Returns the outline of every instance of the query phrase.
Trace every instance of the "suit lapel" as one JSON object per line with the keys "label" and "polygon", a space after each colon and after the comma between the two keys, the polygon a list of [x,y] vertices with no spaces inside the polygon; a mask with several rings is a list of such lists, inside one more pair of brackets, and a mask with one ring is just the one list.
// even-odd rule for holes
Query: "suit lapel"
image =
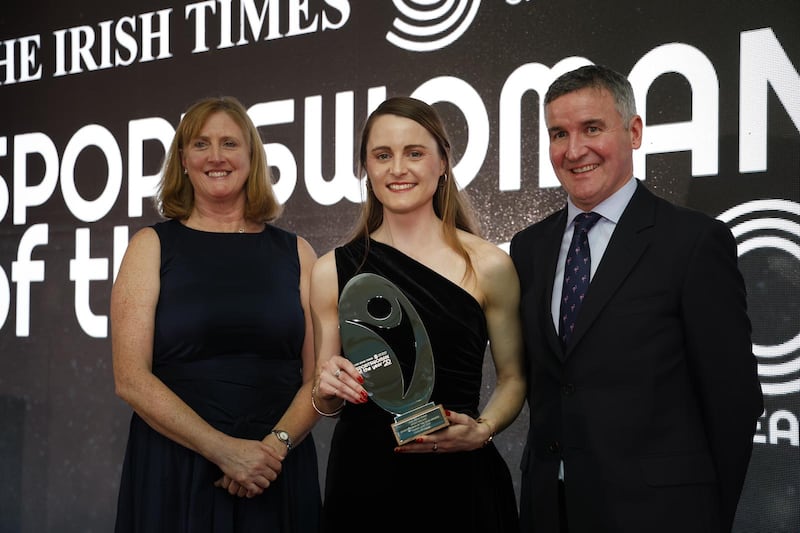
{"label": "suit lapel", "polygon": [[650,243],[650,233],[645,230],[655,225],[655,197],[639,182],[636,190],[629,204],[624,211],[614,231],[601,261],[594,275],[584,301],[566,355],[579,343],[582,337],[595,321],[609,300],[626,278]]}
{"label": "suit lapel", "polygon": [[519,248],[515,251],[512,243],[512,250],[523,290],[521,306],[526,324],[535,334],[535,338],[530,341],[537,347],[535,356],[554,373],[560,373],[560,360],[563,356],[563,350],[556,330],[553,324],[551,306],[554,278],[561,244],[561,240],[566,223],[567,210],[564,208],[550,214],[546,218],[523,231],[518,237]]}
{"label": "suit lapel", "polygon": [[540,302],[543,321],[547,323],[543,330],[546,340],[553,353],[558,354],[559,359],[563,360],[565,354],[556,328],[553,323],[551,306],[553,294],[554,279],[562,240],[562,236],[567,223],[567,209],[563,208],[557,216],[552,218],[552,226],[545,231],[546,239],[543,243],[542,248],[545,262],[542,276],[537,281],[538,294],[544,295]]}

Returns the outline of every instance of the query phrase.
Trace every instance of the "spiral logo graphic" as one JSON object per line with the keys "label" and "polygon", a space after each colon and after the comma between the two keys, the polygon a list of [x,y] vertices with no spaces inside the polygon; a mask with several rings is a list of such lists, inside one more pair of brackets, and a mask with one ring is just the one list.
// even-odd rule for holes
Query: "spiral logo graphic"
{"label": "spiral logo graphic", "polygon": [[387,41],[402,49],[418,52],[426,52],[443,48],[460,38],[473,21],[482,0],[392,0],[398,12],[398,16],[393,20],[393,29],[388,32],[386,36]]}
{"label": "spiral logo graphic", "polygon": [[740,266],[747,284],[749,313],[753,324],[753,351],[758,361],[758,371],[764,394],[776,396],[800,392],[800,279],[800,203],[776,199],[751,201],[732,208],[717,217],[728,224],[737,240]]}

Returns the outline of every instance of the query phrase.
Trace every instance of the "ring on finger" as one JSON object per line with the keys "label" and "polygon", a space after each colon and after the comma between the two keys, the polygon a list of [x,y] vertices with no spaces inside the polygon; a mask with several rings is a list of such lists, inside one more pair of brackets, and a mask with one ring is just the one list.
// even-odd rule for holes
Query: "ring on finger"
{"label": "ring on finger", "polygon": [[434,440],[432,451],[435,452],[438,450],[438,443],[435,441]]}
{"label": "ring on finger", "polygon": [[338,379],[341,373],[341,369],[339,368],[333,373],[334,377],[336,377]]}

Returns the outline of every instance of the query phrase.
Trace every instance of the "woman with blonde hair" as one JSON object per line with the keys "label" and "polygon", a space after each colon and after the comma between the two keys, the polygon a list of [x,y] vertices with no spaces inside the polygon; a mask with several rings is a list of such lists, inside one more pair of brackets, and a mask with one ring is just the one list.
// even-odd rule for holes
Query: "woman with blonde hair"
{"label": "woman with blonde hair", "polygon": [[188,109],[178,127],[166,158],[156,204],[166,220],[142,229],[131,239],[112,291],[111,310],[113,366],[117,394],[133,408],[119,495],[116,532],[197,532],[220,533],[254,531],[305,533],[317,530],[320,501],[316,451],[310,432],[318,417],[309,403],[315,361],[308,303],[310,273],[317,256],[307,240],[273,225],[282,210],[272,191],[262,140],[242,104],[232,97],[203,98]]}

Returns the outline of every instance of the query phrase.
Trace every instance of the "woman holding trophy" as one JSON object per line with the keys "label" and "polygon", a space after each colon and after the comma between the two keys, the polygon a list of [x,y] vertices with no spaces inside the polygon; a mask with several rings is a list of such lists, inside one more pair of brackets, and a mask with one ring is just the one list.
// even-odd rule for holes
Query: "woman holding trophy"
{"label": "woman holding trophy", "polygon": [[[512,423],[522,408],[526,387],[519,315],[519,282],[508,254],[480,237],[466,195],[459,191],[453,175],[451,147],[441,119],[433,107],[415,98],[397,97],[386,100],[369,116],[361,135],[359,169],[366,178],[366,197],[359,222],[346,244],[320,257],[312,272],[311,303],[317,364],[312,400],[315,409],[324,416],[340,416],[331,439],[321,531],[430,531],[439,526],[458,531],[503,532],[519,530],[516,500],[508,466],[494,445],[492,437]],[[497,383],[480,413],[484,356],[489,346]]]}

